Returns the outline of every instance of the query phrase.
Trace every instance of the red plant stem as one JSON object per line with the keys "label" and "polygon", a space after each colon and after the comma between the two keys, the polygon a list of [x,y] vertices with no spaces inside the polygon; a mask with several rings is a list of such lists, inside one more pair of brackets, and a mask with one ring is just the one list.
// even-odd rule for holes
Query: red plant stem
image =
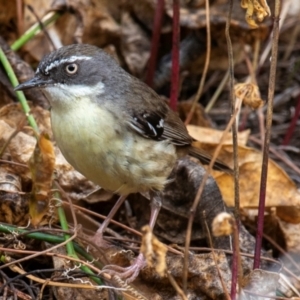
{"label": "red plant stem", "polygon": [[295,113],[288,129],[285,135],[284,139],[282,143],[282,145],[288,145],[293,134],[300,114],[300,94],[298,97],[297,104],[296,108]]}
{"label": "red plant stem", "polygon": [[276,73],[277,61],[278,49],[279,27],[280,0],[275,0],[275,7],[273,29],[272,53],[271,56],[272,58],[270,66],[269,84],[268,91],[268,102],[266,120],[266,125],[264,143],[263,154],[262,167],[260,187],[259,198],[259,205],[257,225],[256,239],[254,259],[253,269],[258,269],[260,266],[260,258],[261,252],[264,223],[265,203],[266,197],[267,179],[268,171],[269,151],[271,132],[272,121],[273,113],[273,109],[274,93],[276,81]]}
{"label": "red plant stem", "polygon": [[180,34],[179,13],[179,0],[173,0],[173,26],[172,47],[172,70],[171,87],[170,102],[170,106],[172,110],[176,111],[177,107],[178,96],[179,90],[179,73],[180,69],[179,54]]}
{"label": "red plant stem", "polygon": [[17,24],[18,36],[21,36],[24,31],[24,5],[22,0],[16,0],[17,19]]}
{"label": "red plant stem", "polygon": [[155,13],[152,38],[151,45],[150,58],[149,58],[147,74],[146,78],[146,82],[151,88],[153,85],[153,81],[155,69],[156,69],[157,57],[158,50],[160,37],[161,33],[162,22],[163,18],[165,1],[163,0],[158,0],[157,3]]}

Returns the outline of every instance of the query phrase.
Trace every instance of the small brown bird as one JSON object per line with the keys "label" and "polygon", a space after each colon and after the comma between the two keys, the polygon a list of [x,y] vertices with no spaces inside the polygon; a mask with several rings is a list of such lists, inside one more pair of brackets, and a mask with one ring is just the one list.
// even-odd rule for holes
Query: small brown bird
{"label": "small brown bird", "polygon": [[[142,82],[129,74],[118,65],[115,60],[99,48],[89,45],[80,44],[63,47],[44,57],[37,68],[34,78],[18,86],[15,90],[23,90],[33,88],[40,88],[50,102],[52,127],[56,141],[64,156],[71,165],[85,176],[105,189],[120,195],[118,202],[96,234],[96,240],[101,245],[102,235],[111,217],[130,193],[149,192],[153,203],[150,224],[153,228],[160,206],[159,192],[163,190],[177,159],[185,155],[190,155],[199,159],[203,163],[210,162],[210,155],[192,146],[193,140],[182,121],[152,89]],[[124,272],[132,279],[143,265],[140,256],[137,261],[137,266],[133,266]],[[214,167],[231,172],[231,170],[219,160]]]}

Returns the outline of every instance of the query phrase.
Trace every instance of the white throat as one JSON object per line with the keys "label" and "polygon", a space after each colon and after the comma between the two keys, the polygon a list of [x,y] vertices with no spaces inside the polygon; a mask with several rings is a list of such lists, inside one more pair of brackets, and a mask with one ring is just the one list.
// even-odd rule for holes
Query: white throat
{"label": "white throat", "polygon": [[86,98],[93,99],[97,95],[105,93],[105,86],[102,82],[98,82],[95,86],[89,86],[77,84],[75,85],[60,84],[55,84],[55,85],[42,88],[42,92],[44,93],[46,97],[49,101],[53,109],[57,108],[61,109],[65,108],[69,109],[71,105],[75,105],[76,102],[82,101]]}

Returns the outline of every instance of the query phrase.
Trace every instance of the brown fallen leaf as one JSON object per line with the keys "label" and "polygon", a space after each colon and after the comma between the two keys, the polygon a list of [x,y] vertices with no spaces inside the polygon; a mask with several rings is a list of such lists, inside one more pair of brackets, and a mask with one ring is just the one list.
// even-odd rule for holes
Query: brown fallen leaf
{"label": "brown fallen leaf", "polygon": [[0,222],[22,226],[26,226],[29,220],[28,201],[28,194],[22,192],[21,180],[19,176],[11,173],[7,167],[4,165],[0,167]]}
{"label": "brown fallen leaf", "polygon": [[[33,8],[37,15],[41,18],[49,11],[60,11],[62,15],[52,27],[47,27],[47,31],[51,33],[50,35],[55,42],[56,46],[71,44],[77,42],[92,44],[102,47],[120,38],[120,27],[118,18],[120,13],[121,2],[116,0],[105,1],[89,0],[57,1],[42,1],[26,0],[26,4],[29,3]],[[51,45],[43,33],[39,33],[35,38],[28,41],[24,47],[26,51],[35,61],[39,61],[46,54],[53,50]],[[24,28],[27,29],[36,22],[29,10],[25,8]]]}
{"label": "brown fallen leaf", "polygon": [[45,200],[48,196],[48,194],[51,188],[55,161],[54,149],[51,141],[46,133],[41,133],[32,156],[30,160],[30,168],[32,175],[33,187],[32,191],[35,195],[35,198],[39,200]]}
{"label": "brown fallen leaf", "polygon": [[131,74],[135,76],[140,78],[142,77],[150,55],[150,49],[151,45],[149,37],[146,32],[131,16],[128,12],[123,12],[121,20],[122,24],[121,29],[122,32],[121,37],[121,46],[122,52],[126,62]]}
{"label": "brown fallen leaf", "polygon": [[[240,146],[238,150],[240,171],[240,203],[241,207],[255,208],[258,206],[260,182],[262,158],[262,153],[254,149],[246,147]],[[273,161],[269,159],[267,186],[266,206],[271,207],[273,206],[278,207],[285,206],[298,211],[300,207],[300,194],[294,182],[289,177],[286,172],[282,169]],[[230,206],[234,206],[234,196],[233,177],[225,174],[215,173],[215,178],[221,191],[225,201]],[[232,153],[232,146],[227,145],[221,150],[227,153]]]}
{"label": "brown fallen leaf", "polygon": [[[207,128],[213,127],[211,121],[207,115],[204,110],[204,107],[199,103],[197,103],[192,117],[189,123],[195,125]],[[188,116],[193,104],[193,98],[192,100],[184,101],[179,102],[177,108],[179,115],[182,120],[186,120],[187,116]],[[195,128],[191,125],[192,127],[190,128]]]}
{"label": "brown fallen leaf", "polygon": [[[201,127],[192,125],[188,125],[187,128],[190,135],[200,143],[199,145],[211,144],[212,145],[218,145],[223,134],[223,131],[214,129],[213,128]],[[245,146],[248,140],[250,134],[250,130],[244,130],[246,131],[239,132],[238,135],[238,143],[239,145],[243,145]],[[232,145],[232,134],[228,133],[225,140],[224,144],[228,145]]]}
{"label": "brown fallen leaf", "polygon": [[241,99],[242,100],[244,105],[248,105],[249,106],[253,109],[257,109],[262,106],[263,106],[264,102],[261,98],[260,92],[258,86],[252,83],[239,83],[234,86],[234,92],[236,97]]}
{"label": "brown fallen leaf", "polygon": [[49,202],[49,196],[52,184],[53,174],[55,163],[55,158],[54,149],[51,141],[46,133],[41,133],[32,156],[30,160],[30,168],[32,176],[32,192],[30,201],[29,206],[30,215],[32,220],[32,223],[35,227],[39,224],[47,212],[49,207],[48,200]]}
{"label": "brown fallen leaf", "polygon": [[[283,169],[272,160],[270,158],[268,173],[266,207],[276,207],[277,216],[283,220],[294,223],[300,223],[300,194],[295,184]],[[246,208],[258,208],[261,169],[262,159],[262,153],[256,149],[245,147],[250,132],[248,130],[238,134],[239,153],[240,191],[240,206]],[[190,125],[188,125],[188,130],[191,136],[196,139],[202,141],[193,143],[200,148],[212,154],[222,135],[222,131]],[[213,171],[213,174],[221,191],[224,200],[228,206],[234,206],[234,195],[233,176],[219,172]],[[218,158],[230,166],[233,166],[232,157],[232,139],[231,134],[228,134]]]}

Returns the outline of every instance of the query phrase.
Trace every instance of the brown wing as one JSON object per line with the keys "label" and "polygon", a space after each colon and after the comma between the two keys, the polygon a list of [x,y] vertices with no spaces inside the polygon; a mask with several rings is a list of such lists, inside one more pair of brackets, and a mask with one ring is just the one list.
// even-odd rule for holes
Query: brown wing
{"label": "brown wing", "polygon": [[[172,111],[164,101],[153,90],[137,79],[131,76],[132,82],[128,89],[128,95],[132,98],[127,98],[127,102],[119,103],[129,126],[132,130],[148,139],[161,140],[170,140],[173,144],[177,146],[179,156],[187,154],[195,157],[205,164],[209,163],[211,157],[205,151],[190,147],[194,139],[189,134],[184,124],[176,113]],[[220,161],[217,161],[214,167],[228,172],[232,171],[229,167]]]}
{"label": "brown wing", "polygon": [[[143,83],[134,79],[135,83],[132,87],[132,90],[136,96],[136,98],[130,101],[136,105],[130,105],[130,116],[129,123],[130,127],[140,134],[147,138],[151,138],[157,140],[170,140],[174,145],[181,146],[186,146],[191,144],[193,140],[188,133],[184,124],[175,112],[173,112],[163,100],[151,89]],[[128,105],[127,110],[128,112]]]}
{"label": "brown wing", "polygon": [[177,115],[177,114],[170,110],[169,110],[165,118],[165,122],[164,131],[162,135],[163,138],[171,140],[173,144],[177,145],[178,146],[186,146],[191,144],[193,140],[191,136],[189,135],[185,125]]}

